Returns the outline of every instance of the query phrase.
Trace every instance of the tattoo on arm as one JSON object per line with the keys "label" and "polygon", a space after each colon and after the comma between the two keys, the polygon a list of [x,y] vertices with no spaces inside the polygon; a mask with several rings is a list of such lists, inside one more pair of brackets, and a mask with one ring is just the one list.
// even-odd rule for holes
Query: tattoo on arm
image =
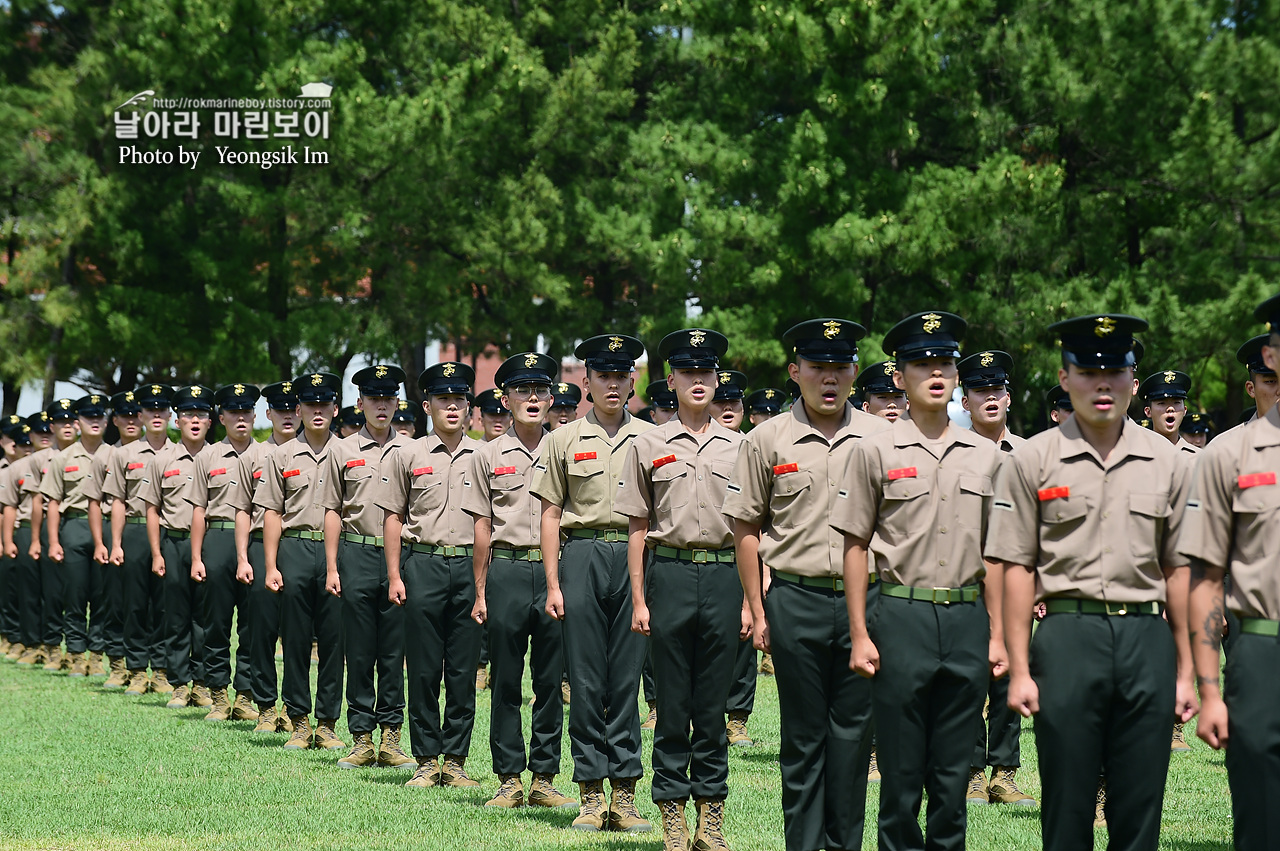
{"label": "tattoo on arm", "polygon": [[1216,650],[1220,650],[1225,626],[1225,619],[1222,600],[1215,600],[1213,605],[1203,624],[1204,636],[1202,640],[1203,644]]}
{"label": "tattoo on arm", "polygon": [[1217,687],[1220,683],[1220,679],[1217,677],[1206,677],[1196,676],[1196,682],[1198,687],[1202,687],[1210,685]]}

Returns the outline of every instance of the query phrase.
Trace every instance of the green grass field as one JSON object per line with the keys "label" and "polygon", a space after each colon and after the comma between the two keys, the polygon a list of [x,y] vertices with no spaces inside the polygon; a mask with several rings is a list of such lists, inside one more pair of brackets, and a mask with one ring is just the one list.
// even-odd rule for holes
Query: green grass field
{"label": "green grass field", "polygon": [[[248,722],[203,722],[204,709],[169,710],[160,696],[129,697],[100,690],[101,679],[86,681],[0,663],[0,849],[144,849],[160,851],[239,849],[563,849],[659,849],[660,835],[583,834],[566,829],[574,815],[531,810],[493,811],[481,807],[498,785],[489,771],[488,692],[480,695],[468,770],[482,785],[480,790],[405,789],[408,773],[381,769],[342,771],[334,765],[343,752],[286,752],[280,747],[286,737],[253,735]],[[759,743],[750,749],[731,749],[726,835],[735,851],[783,849],[779,785],[777,692],[772,678],[761,678],[750,730]],[[1165,805],[1161,848],[1170,851],[1205,851],[1230,848],[1230,808],[1223,758],[1195,739],[1191,753],[1173,755]],[[974,850],[1040,848],[1038,808],[982,807],[970,809],[968,845]],[[1028,724],[1023,731],[1023,768],[1018,777],[1027,791],[1039,797],[1033,736]],[[874,824],[879,792],[869,788],[864,848],[875,848]],[[576,797],[566,736],[560,788]],[[657,823],[646,777],[638,791],[642,812]],[[1096,832],[1098,847],[1105,847],[1105,833]],[[645,735],[647,764],[652,736]]]}

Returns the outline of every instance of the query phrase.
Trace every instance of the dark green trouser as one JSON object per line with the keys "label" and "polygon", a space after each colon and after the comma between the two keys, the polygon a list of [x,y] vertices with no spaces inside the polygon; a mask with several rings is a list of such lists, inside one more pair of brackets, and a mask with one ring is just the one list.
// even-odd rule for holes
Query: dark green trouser
{"label": "dark green trouser", "polygon": [[[62,597],[66,645],[68,653],[83,653],[88,649],[91,578],[93,547],[87,518],[74,517],[62,519],[59,530],[59,540],[65,554],[61,565],[49,560],[45,566],[49,570],[61,571],[62,579]],[[99,615],[99,611],[93,611],[94,618]]]}
{"label": "dark green trouser", "polygon": [[1175,648],[1168,624],[1157,615],[1052,614],[1039,623],[1031,644],[1030,671],[1039,689],[1040,710],[1034,724],[1042,788],[1041,820],[1045,851],[1093,849],[1093,821],[1097,780],[1104,769],[1107,777],[1106,815],[1111,849],[1155,851],[1158,843],[1162,803],[1170,755],[1171,708],[1175,697]]}
{"label": "dark green trouser", "polygon": [[353,733],[371,733],[380,723],[400,727],[404,722],[405,703],[404,686],[405,611],[389,600],[387,573],[382,547],[343,541],[338,554],[338,566],[341,584],[341,613],[345,643],[347,714],[348,728]]}
{"label": "dark green trouser", "polygon": [[14,528],[14,541],[19,553],[14,560],[15,584],[17,588],[19,607],[18,615],[19,619],[18,630],[21,643],[26,647],[35,647],[41,643],[42,612],[41,608],[39,563],[28,556],[31,540],[31,529],[29,525]]}
{"label": "dark green trouser", "polygon": [[631,632],[632,608],[625,540],[617,542],[570,537],[562,549],[560,568],[561,586],[565,604],[564,635],[567,665],[573,692],[569,714],[569,735],[574,763],[573,782],[582,783],[605,779],[626,779],[642,777],[640,722],[636,699],[646,645],[643,635]]}
{"label": "dark green trouser", "polygon": [[1239,633],[1226,663],[1224,696],[1229,710],[1229,746],[1225,753],[1232,800],[1234,848],[1238,851],[1273,851],[1280,846],[1280,738],[1280,676],[1280,638]]}
{"label": "dark green trouser", "polygon": [[[519,561],[494,557],[489,566],[486,588],[486,607],[488,612],[492,699],[490,741],[494,774],[517,774],[527,770],[537,774],[558,774],[560,766],[564,711],[559,688],[564,666],[562,624],[546,614],[546,578],[542,562]],[[527,761],[522,735],[522,683],[526,647],[529,653],[534,697]]]}
{"label": "dark green trouser", "polygon": [[882,596],[869,618],[868,631],[880,654],[880,668],[873,680],[873,703],[877,721],[877,754],[882,777],[879,822],[879,848],[891,851],[926,848],[919,822],[923,788],[928,794],[926,825],[929,849],[964,849],[966,825],[966,784],[974,737],[981,723],[982,706],[989,678],[989,618],[982,600],[944,605]]}
{"label": "dark green trouser", "polygon": [[[467,756],[474,724],[476,696],[475,677],[480,651],[480,626],[470,617],[476,596],[471,556],[441,556],[412,552],[406,547],[401,571],[406,590],[405,615],[405,658],[408,676],[408,713],[412,751],[415,758],[427,758],[442,754]],[[446,687],[445,704],[442,722],[439,697],[442,675]]]}
{"label": "dark green trouser", "polygon": [[742,589],[734,563],[697,564],[656,555],[649,560],[650,647],[654,666],[655,685],[660,709],[654,734],[652,795],[654,802],[705,798],[721,800],[727,796],[728,762],[724,709],[731,683],[741,621]]}
{"label": "dark green trouser", "polygon": [[489,628],[488,623],[481,625],[481,632],[480,653],[477,668],[482,668],[488,666],[490,662],[489,635]]}
{"label": "dark green trouser", "polygon": [[19,643],[19,610],[16,566],[13,559],[0,555],[0,636],[13,643]]}
{"label": "dark green trouser", "polygon": [[249,587],[236,580],[237,560],[233,529],[207,528],[202,548],[206,577],[203,584],[204,605],[201,615],[204,634],[204,683],[212,689],[224,689],[232,684],[230,641],[233,615],[237,625],[237,646],[235,665],[234,687],[237,692],[248,694],[250,690],[250,644]]}
{"label": "dark green trouser", "polygon": [[726,705],[726,712],[744,712],[749,715],[753,712],[756,692],[757,668],[757,654],[752,639],[737,642],[733,667],[733,676]]}
{"label": "dark green trouser", "polygon": [[318,665],[314,710],[317,719],[336,720],[341,714],[343,695],[343,635],[340,601],[325,590],[327,572],[324,542],[283,536],[279,544],[277,564],[282,576],[283,586],[280,592],[280,633],[284,657],[282,695],[286,711],[290,717],[309,716],[313,707],[310,680],[312,639],[317,641]]}
{"label": "dark green trouser", "polygon": [[[89,603],[91,615],[89,627],[89,650],[104,653],[110,657],[124,657],[121,567],[109,564],[101,564],[91,560],[90,567],[90,594]],[[108,550],[110,549],[111,533],[110,519],[103,518],[103,540]]]}
{"label": "dark green trouser", "polygon": [[646,650],[642,670],[642,691],[644,699],[647,703],[652,704],[656,703],[656,687],[654,681],[651,652],[649,646],[649,642],[646,640]]}
{"label": "dark green trouser", "polygon": [[261,706],[275,706],[279,698],[279,684],[275,653],[277,642],[280,635],[280,596],[265,587],[265,564],[261,532],[254,532],[247,548],[247,554],[253,573],[249,594],[249,650],[250,690],[255,701]]}
{"label": "dark green trouser", "polygon": [[[844,593],[802,586],[774,579],[765,601],[778,687],[781,728],[780,755],[785,844],[787,851],[819,851],[823,849],[860,849],[862,841],[868,765],[874,732],[870,682],[850,671],[851,640]],[[878,586],[868,588],[868,612],[874,612]]]}
{"label": "dark green trouser", "polygon": [[164,604],[164,617],[163,621],[166,667],[169,681],[175,685],[196,682],[204,683],[205,678],[204,655],[204,627],[199,613],[203,611],[204,587],[190,577],[191,555],[190,538],[175,538],[162,528],[161,535],[161,550],[165,563],[165,574],[163,578]]}
{"label": "dark green trouser", "polygon": [[987,766],[1020,767],[1020,743],[1021,715],[1008,707],[1008,676],[989,680],[987,695],[989,704],[986,718],[980,726],[974,753],[971,760],[971,768],[983,768]]}
{"label": "dark green trouser", "polygon": [[49,558],[46,526],[42,523],[39,530],[41,545],[41,556],[39,560],[42,622],[42,643],[58,649],[62,646],[65,633],[63,574],[60,566]]}
{"label": "dark green trouser", "polygon": [[126,664],[130,671],[146,671],[148,667],[162,669],[167,662],[164,645],[164,588],[162,579],[152,572],[152,559],[145,524],[126,524],[122,532],[122,545],[124,552],[124,563],[119,569],[122,575],[124,608],[123,625]]}

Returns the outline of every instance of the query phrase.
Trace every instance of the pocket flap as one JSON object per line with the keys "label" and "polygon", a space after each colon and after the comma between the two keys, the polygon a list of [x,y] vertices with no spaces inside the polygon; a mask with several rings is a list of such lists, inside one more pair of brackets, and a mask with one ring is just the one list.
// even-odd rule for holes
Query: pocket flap
{"label": "pocket flap", "polygon": [[994,495],[992,478],[988,476],[969,475],[971,476],[959,476],[959,484],[961,491],[985,497],[990,497]]}
{"label": "pocket flap", "polygon": [[1040,516],[1043,521],[1051,524],[1072,522],[1080,519],[1087,515],[1089,508],[1083,496],[1070,496],[1040,503]]}
{"label": "pocket flap", "polygon": [[931,486],[929,480],[921,478],[901,478],[885,482],[883,492],[885,500],[907,500],[916,498],[929,493]]}
{"label": "pocket flap", "polygon": [[1161,493],[1130,493],[1129,498],[1129,505],[1131,513],[1139,514],[1147,517],[1160,518],[1168,516],[1170,512],[1168,495]]}

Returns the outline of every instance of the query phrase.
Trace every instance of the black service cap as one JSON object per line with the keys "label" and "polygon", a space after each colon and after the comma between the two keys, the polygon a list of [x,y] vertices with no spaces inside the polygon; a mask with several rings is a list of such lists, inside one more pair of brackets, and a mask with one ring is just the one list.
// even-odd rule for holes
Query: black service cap
{"label": "black service cap", "polygon": [[382,398],[395,397],[399,395],[400,388],[406,379],[406,374],[399,366],[385,364],[376,364],[365,368],[355,373],[351,382],[358,387],[360,393],[371,398],[375,397]]}
{"label": "black service cap", "polygon": [[960,358],[959,346],[967,327],[966,321],[957,315],[940,311],[931,311],[912,315],[898,322],[885,336],[881,347],[899,364],[908,361],[938,357],[945,358]]}
{"label": "black service cap", "polygon": [[689,328],[670,333],[663,338],[659,346],[659,358],[671,365],[672,369],[716,369],[719,365],[719,359],[727,352],[728,340],[723,334],[709,329]]}
{"label": "black service cap", "polygon": [[857,343],[866,333],[866,329],[859,324],[845,319],[819,318],[798,323],[783,333],[783,346],[789,353],[813,362],[830,363],[857,363]]}
{"label": "black service cap", "polygon": [[1013,357],[1002,351],[992,350],[982,352],[964,357],[957,365],[960,382],[967,389],[978,389],[1008,385],[1013,367]]}
{"label": "black service cap", "polygon": [[1065,361],[1082,368],[1105,369],[1119,369],[1136,365],[1140,359],[1135,353],[1134,333],[1147,330],[1148,324],[1145,320],[1125,314],[1094,314],[1074,318],[1053,324],[1048,329],[1059,337]]}
{"label": "black service cap", "polygon": [[1145,400],[1164,398],[1187,398],[1192,384],[1190,376],[1174,369],[1149,375],[1139,386],[1139,395]]}

